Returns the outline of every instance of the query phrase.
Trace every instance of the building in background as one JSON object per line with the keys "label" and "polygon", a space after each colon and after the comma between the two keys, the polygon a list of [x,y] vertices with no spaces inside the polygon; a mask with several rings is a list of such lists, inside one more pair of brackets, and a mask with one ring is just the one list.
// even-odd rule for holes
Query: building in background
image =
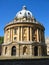
{"label": "building in background", "polygon": [[45,40],[45,42],[47,46],[47,55],[49,55],[49,37],[46,37]]}
{"label": "building in background", "polygon": [[17,13],[16,16],[13,21],[6,25],[4,29],[4,43],[2,45],[2,56],[15,56],[19,57],[22,56],[24,57],[27,56],[25,57],[29,56],[27,57],[34,56],[43,56],[47,55],[46,47],[45,40],[44,32],[45,30],[44,26],[41,24],[33,17],[31,12],[27,10],[26,6],[23,6],[22,10]]}

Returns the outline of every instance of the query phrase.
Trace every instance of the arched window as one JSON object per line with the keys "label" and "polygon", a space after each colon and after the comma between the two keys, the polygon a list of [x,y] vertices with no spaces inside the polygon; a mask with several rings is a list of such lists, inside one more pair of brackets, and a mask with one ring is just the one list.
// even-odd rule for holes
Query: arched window
{"label": "arched window", "polygon": [[7,47],[5,47],[5,55],[7,52]]}
{"label": "arched window", "polygon": [[14,45],[11,50],[11,55],[14,56],[16,55],[16,47]]}
{"label": "arched window", "polygon": [[23,55],[26,55],[27,54],[27,50],[26,52],[27,48],[25,45],[23,48]]}
{"label": "arched window", "polygon": [[34,56],[38,56],[38,47],[36,45],[34,48]]}

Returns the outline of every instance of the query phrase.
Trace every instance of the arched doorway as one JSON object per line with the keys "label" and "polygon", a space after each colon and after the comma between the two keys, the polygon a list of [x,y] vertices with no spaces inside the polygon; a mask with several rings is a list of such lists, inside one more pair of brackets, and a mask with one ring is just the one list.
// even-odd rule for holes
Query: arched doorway
{"label": "arched doorway", "polygon": [[26,55],[27,53],[27,47],[25,45],[23,48],[23,55]]}
{"label": "arched doorway", "polygon": [[14,45],[11,50],[11,55],[14,56],[16,55],[16,47]]}
{"label": "arched doorway", "polygon": [[38,56],[38,47],[36,45],[34,48],[34,56]]}

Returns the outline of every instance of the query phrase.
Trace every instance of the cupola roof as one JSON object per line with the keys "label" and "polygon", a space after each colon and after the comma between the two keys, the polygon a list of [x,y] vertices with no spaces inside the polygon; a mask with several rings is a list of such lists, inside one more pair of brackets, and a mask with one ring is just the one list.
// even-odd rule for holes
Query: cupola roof
{"label": "cupola roof", "polygon": [[28,11],[26,6],[23,6],[21,11],[19,11],[16,15],[17,18],[21,18],[25,17],[30,18],[32,17],[32,14],[29,10]]}

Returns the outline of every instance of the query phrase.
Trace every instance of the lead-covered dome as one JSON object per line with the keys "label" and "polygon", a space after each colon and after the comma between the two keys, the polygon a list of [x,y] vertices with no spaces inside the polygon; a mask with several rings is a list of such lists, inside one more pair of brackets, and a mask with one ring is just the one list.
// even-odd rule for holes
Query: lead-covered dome
{"label": "lead-covered dome", "polygon": [[22,17],[32,18],[32,13],[31,12],[27,10],[26,6],[23,6],[22,10],[17,13],[16,16],[18,18],[24,18]]}

